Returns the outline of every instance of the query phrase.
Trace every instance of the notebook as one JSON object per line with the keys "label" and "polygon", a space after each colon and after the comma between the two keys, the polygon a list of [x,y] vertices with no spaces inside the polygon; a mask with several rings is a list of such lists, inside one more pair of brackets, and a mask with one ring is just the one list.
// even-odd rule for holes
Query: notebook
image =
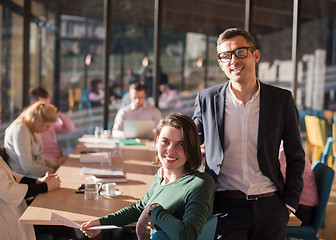
{"label": "notebook", "polygon": [[153,139],[154,137],[154,130],[153,132],[154,126],[154,121],[150,120],[137,120],[133,121],[129,120],[125,120],[124,123],[124,134],[125,138],[134,138]]}

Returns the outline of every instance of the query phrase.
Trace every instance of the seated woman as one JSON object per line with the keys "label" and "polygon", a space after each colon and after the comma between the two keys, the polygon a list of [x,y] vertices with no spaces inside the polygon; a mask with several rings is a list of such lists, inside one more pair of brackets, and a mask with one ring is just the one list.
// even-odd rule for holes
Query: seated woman
{"label": "seated woman", "polygon": [[[314,173],[311,167],[310,160],[306,154],[305,159],[305,168],[303,174],[303,188],[300,199],[298,208],[294,214],[297,218],[301,220],[302,225],[306,225],[311,224],[312,220],[313,220],[314,216],[315,209],[318,204],[319,199],[318,196],[318,192]],[[282,173],[285,179],[286,177],[286,158],[283,146],[281,142],[279,153],[279,159]]]}
{"label": "seated woman", "polygon": [[161,164],[164,172],[162,179],[156,174],[152,185],[145,195],[136,203],[106,216],[82,224],[82,231],[90,238],[97,236],[101,230],[89,230],[88,228],[94,226],[111,224],[119,226],[123,226],[137,221],[136,230],[138,239],[143,239],[143,234],[148,222],[151,222],[151,236],[158,230],[163,231],[168,235],[170,239],[179,240],[196,239],[201,232],[206,221],[212,214],[215,185],[211,176],[206,173],[202,173],[197,170],[201,164],[202,158],[200,150],[200,142],[195,124],[188,116],[178,113],[173,113],[161,120],[156,130],[155,136],[156,146],[156,162]]}
{"label": "seated woman", "polygon": [[0,220],[0,225],[1,239],[12,239],[31,240],[35,239],[35,233],[32,225],[20,224],[19,219],[27,207],[25,199],[38,194],[54,190],[60,188],[60,178],[55,174],[49,174],[48,171],[44,177],[35,179],[23,176],[12,171],[3,159],[0,156],[0,207],[1,211]]}
{"label": "seated woman", "polygon": [[42,156],[43,144],[42,146],[41,132],[45,131],[51,127],[57,119],[58,116],[54,106],[45,104],[40,101],[31,105],[21,113],[19,117],[7,128],[5,132],[4,145],[6,152],[9,156],[8,163],[13,171],[30,177],[39,177],[43,176],[45,172],[53,172],[57,166],[54,162],[49,161]]}

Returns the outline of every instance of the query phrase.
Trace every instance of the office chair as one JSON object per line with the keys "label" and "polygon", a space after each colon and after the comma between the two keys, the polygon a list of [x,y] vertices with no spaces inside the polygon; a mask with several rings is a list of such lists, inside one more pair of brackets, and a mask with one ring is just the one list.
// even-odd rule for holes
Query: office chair
{"label": "office chair", "polygon": [[318,191],[319,201],[318,205],[315,210],[315,214],[311,224],[309,225],[295,226],[291,226],[287,227],[286,238],[289,240],[291,237],[300,239],[309,240],[318,240],[319,238],[317,234],[323,224],[327,205],[329,198],[334,177],[334,170],[326,165],[319,161],[315,161],[313,168],[314,173]]}
{"label": "office chair", "polygon": [[[197,240],[209,240],[214,239],[215,235],[216,228],[217,224],[217,216],[213,216],[209,219],[208,219],[204,226],[202,231]],[[158,231],[152,236],[152,240],[171,240],[166,234],[164,231]]]}

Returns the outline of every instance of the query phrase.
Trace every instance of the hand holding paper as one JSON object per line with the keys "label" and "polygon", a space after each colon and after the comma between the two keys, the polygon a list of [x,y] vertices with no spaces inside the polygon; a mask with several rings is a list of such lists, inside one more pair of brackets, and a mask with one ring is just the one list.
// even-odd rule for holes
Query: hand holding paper
{"label": "hand holding paper", "polygon": [[[51,220],[51,221],[55,223],[73,228],[81,229],[81,225],[64,217],[53,212],[52,211]],[[114,229],[118,228],[118,226],[112,225],[99,225],[95,226],[92,227],[86,229],[90,230],[107,229]]]}

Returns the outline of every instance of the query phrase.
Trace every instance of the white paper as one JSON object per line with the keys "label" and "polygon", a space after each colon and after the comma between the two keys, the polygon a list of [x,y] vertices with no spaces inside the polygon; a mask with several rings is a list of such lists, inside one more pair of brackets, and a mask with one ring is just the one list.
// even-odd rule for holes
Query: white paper
{"label": "white paper", "polygon": [[84,146],[87,148],[96,148],[111,149],[116,149],[116,145],[114,144],[98,143],[84,143]]}
{"label": "white paper", "polygon": [[94,226],[86,229],[92,230],[96,230],[111,229],[116,229],[120,227],[113,225],[96,225],[98,226]]}
{"label": "white paper", "polygon": [[87,153],[83,154],[81,153],[79,158],[79,162],[82,163],[106,163],[110,161],[109,157],[107,152],[98,152],[96,153]]}
{"label": "white paper", "polygon": [[79,142],[88,143],[94,143],[96,144],[101,143],[115,145],[115,143],[118,141],[114,139],[100,138],[94,138],[86,137],[84,138],[79,138],[78,140]]}
{"label": "white paper", "polygon": [[52,211],[51,220],[51,221],[56,223],[62,225],[74,228],[76,228],[80,229],[81,227],[81,225],[66,218],[53,212]]}
{"label": "white paper", "polygon": [[82,167],[81,172],[83,174],[88,175],[86,174],[97,175],[106,175],[123,176],[124,174],[124,173],[123,169],[119,168],[110,169],[92,168],[86,167]]}
{"label": "white paper", "polygon": [[[67,226],[73,228],[81,229],[81,225],[64,217],[53,212],[52,211],[51,220],[51,221],[61,225]],[[118,228],[118,226],[112,225],[97,225],[99,226],[94,226],[86,229],[91,230],[95,230],[110,229],[114,229]]]}

